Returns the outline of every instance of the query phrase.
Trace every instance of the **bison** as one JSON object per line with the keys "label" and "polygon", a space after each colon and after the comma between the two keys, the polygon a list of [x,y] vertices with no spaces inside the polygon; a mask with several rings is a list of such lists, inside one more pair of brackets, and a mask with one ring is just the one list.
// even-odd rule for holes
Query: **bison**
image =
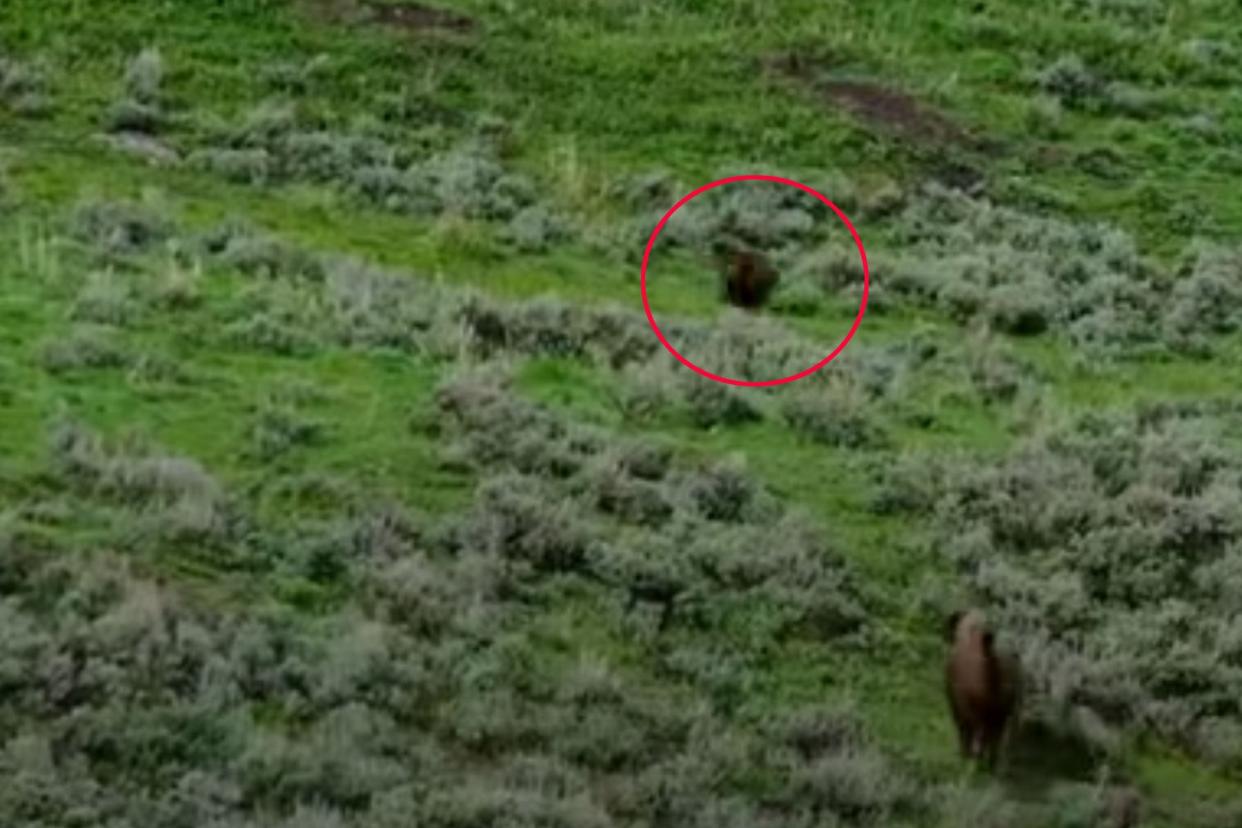
{"label": "bison", "polygon": [[995,767],[1002,746],[1007,740],[1015,721],[1021,693],[1020,666],[1015,658],[996,652],[994,634],[980,610],[955,611],[948,619],[947,630],[952,645],[946,663],[946,688],[950,708],[958,733],[962,756],[984,761],[989,768]]}

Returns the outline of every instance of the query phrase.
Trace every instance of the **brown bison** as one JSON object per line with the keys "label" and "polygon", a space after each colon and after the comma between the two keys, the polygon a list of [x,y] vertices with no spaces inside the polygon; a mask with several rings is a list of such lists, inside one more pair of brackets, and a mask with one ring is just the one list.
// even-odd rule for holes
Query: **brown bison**
{"label": "brown bison", "polygon": [[989,768],[995,767],[1002,745],[1006,741],[1015,720],[1020,697],[1020,668],[1015,658],[996,652],[993,632],[989,629],[981,611],[973,609],[953,613],[947,621],[951,647],[946,666],[946,687],[950,708],[959,736],[960,749],[963,756],[984,760]]}
{"label": "brown bison", "polygon": [[779,280],[779,276],[763,253],[741,245],[722,242],[715,245],[714,252],[723,272],[724,298],[735,306],[750,310],[757,309],[765,304]]}

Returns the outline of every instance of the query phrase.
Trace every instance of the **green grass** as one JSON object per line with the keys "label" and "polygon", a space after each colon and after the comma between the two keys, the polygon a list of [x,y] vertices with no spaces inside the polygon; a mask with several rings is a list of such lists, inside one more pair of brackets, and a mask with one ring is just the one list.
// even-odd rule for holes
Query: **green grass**
{"label": "green grass", "polygon": [[[189,119],[169,133],[178,141],[198,141],[206,115],[234,120],[266,96],[257,69],[327,53],[331,69],[308,93],[309,108],[344,120],[367,113],[376,91],[420,87],[454,111],[496,113],[513,125],[512,165],[533,175],[552,200],[598,223],[616,214],[604,187],[625,174],[666,167],[692,183],[726,172],[840,170],[866,189],[888,180],[913,181],[934,165],[938,151],[876,134],[806,84],[764,76],[760,59],[790,49],[911,91],[1002,146],[1001,154],[955,153],[987,173],[996,190],[1020,204],[1054,192],[1064,215],[1130,229],[1146,252],[1169,257],[1194,233],[1227,238],[1242,229],[1236,140],[1208,146],[1177,133],[1174,113],[1140,119],[1067,111],[1056,138],[1041,139],[1029,130],[1030,75],[1063,54],[1078,53],[1107,78],[1166,88],[1185,112],[1211,111],[1236,138],[1242,105],[1226,86],[1179,80],[1176,50],[1192,36],[1236,40],[1225,3],[1176,4],[1147,29],[999,0],[978,16],[961,3],[892,0],[885,3],[731,0],[674,3],[465,0],[453,5],[482,19],[485,33],[474,40],[328,23],[307,4],[236,0],[218,4],[9,0],[0,17],[0,46],[19,55],[44,55],[53,65],[51,119],[22,120],[0,113],[0,147],[10,159],[0,189],[19,198],[20,214],[0,208],[3,238],[12,255],[0,267],[0,452],[13,467],[30,471],[42,463],[45,426],[64,408],[107,433],[136,429],[239,487],[301,473],[324,473],[438,515],[466,505],[474,481],[440,463],[438,440],[410,425],[428,406],[444,367],[408,356],[324,346],[308,357],[283,357],[226,347],[214,336],[184,338],[177,322],[154,315],[123,332],[125,346],[168,356],[187,373],[188,382],[137,383],[120,368],[50,375],[39,366],[39,344],[70,331],[61,277],[86,265],[51,245],[66,209],[81,198],[159,198],[189,230],[239,215],[308,250],[347,253],[510,300],[553,294],[572,304],[639,307],[638,269],[572,244],[538,256],[510,256],[495,244],[493,228],[469,226],[458,236],[443,224],[384,212],[322,185],[255,188],[229,184],[192,170],[158,171],[90,143],[102,110],[118,97],[124,61],[146,45],[158,45],[168,66],[169,109]],[[746,704],[776,708],[829,696],[857,698],[885,749],[915,761],[931,778],[954,778],[954,748],[940,693],[936,634],[909,601],[925,578],[950,579],[915,543],[927,528],[900,517],[877,517],[866,509],[872,456],[808,443],[773,416],[758,424],[704,432],[673,410],[641,432],[620,416],[612,374],[576,361],[540,358],[520,366],[521,392],[577,420],[670,443],[687,459],[739,453],[774,493],[812,513],[869,584],[883,593],[885,650],[864,655],[790,642],[774,650]],[[1085,372],[1069,345],[1050,336],[1008,343],[1040,372],[1050,408],[1059,416],[1156,400],[1232,396],[1242,380],[1242,340],[1224,341],[1214,359],[1132,360]],[[911,427],[892,404],[878,414],[898,451],[1003,453],[1021,429],[1011,408],[982,404],[953,377],[916,376],[903,403],[935,411],[934,427]],[[597,656],[655,682],[641,653],[605,627],[590,600],[569,598],[529,622],[551,676],[582,656]],[[271,466],[242,452],[253,407],[268,391],[293,381],[324,392],[300,410],[327,427],[323,442],[294,448]],[[1214,773],[1157,745],[1126,758],[1156,802],[1178,803],[1193,793],[1242,796],[1242,780]],[[705,268],[688,257],[659,259],[648,278],[657,316],[713,319],[721,313]],[[920,329],[946,349],[961,347],[961,331],[935,313],[899,308],[866,316],[853,347],[900,343]],[[814,317],[784,320],[789,328],[830,350],[846,331],[857,309],[836,301]],[[1135,175],[1110,183],[1074,164],[1074,153],[1108,146]],[[889,227],[856,222],[870,252],[894,252]],[[239,284],[214,275],[205,282],[209,308],[228,301]],[[215,596],[267,589],[221,579]],[[78,540],[88,545],[100,527],[83,515]],[[1034,155],[1046,143],[1063,159],[1040,165]],[[289,504],[270,501],[261,509],[277,517]],[[185,567],[210,584],[211,568]]]}

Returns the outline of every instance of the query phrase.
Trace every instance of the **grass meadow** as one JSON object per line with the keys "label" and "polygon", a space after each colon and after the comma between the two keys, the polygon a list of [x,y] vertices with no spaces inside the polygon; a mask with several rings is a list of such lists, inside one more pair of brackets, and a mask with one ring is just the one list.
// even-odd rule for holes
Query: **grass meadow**
{"label": "grass meadow", "polygon": [[[506,828],[1108,825],[1119,794],[1137,791],[1145,825],[1227,828],[1242,821],[1242,103],[1238,9],[1220,0],[765,2],[754,0],[442,0],[6,1],[0,23],[0,824],[19,826]],[[651,229],[680,197],[712,179],[747,173],[790,177],[817,189],[849,215],[868,251],[867,317],[838,359],[803,381],[762,389],[713,384],[678,364],[650,331],[639,294],[639,264]],[[782,186],[747,182],[707,192],[670,219],[651,256],[647,292],[662,331],[682,354],[715,373],[749,381],[786,376],[821,360],[849,330],[861,301],[862,268],[849,235],[822,203]],[[985,607],[1029,672],[1022,733],[1002,774],[974,773],[960,761],[943,691],[943,616],[967,602]],[[743,227],[783,274],[770,307],[751,315],[725,306],[705,249]]]}

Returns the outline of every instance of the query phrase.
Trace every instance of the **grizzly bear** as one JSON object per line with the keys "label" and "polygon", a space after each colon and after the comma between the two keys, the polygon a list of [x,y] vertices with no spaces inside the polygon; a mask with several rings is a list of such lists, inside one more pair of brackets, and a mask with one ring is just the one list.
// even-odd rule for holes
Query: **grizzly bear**
{"label": "grizzly bear", "polygon": [[983,760],[989,768],[995,768],[1002,744],[1008,740],[1020,700],[1021,688],[1020,666],[1015,658],[996,652],[994,635],[981,611],[973,609],[953,613],[948,620],[947,631],[952,642],[946,665],[946,689],[951,712],[958,732],[961,755],[977,760]]}
{"label": "grizzly bear", "polygon": [[763,254],[753,249],[741,245],[722,242],[714,246],[717,260],[723,270],[724,298],[736,307],[752,310],[763,307],[779,280],[778,274]]}

